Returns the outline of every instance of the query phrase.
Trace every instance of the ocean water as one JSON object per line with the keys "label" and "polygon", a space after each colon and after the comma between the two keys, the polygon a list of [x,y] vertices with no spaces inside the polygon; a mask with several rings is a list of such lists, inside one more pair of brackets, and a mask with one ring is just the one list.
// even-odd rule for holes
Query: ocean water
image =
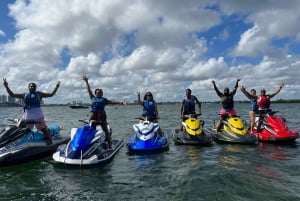
{"label": "ocean water", "polygon": [[[295,143],[287,145],[260,143],[256,145],[243,145],[221,144],[214,143],[209,147],[181,146],[175,145],[171,138],[171,130],[179,127],[180,120],[179,116],[180,104],[159,104],[159,108],[161,129],[168,132],[170,140],[169,150],[161,153],[142,155],[129,154],[126,145],[121,149],[110,163],[103,166],[85,168],[64,166],[56,163],[49,157],[25,163],[19,165],[0,168],[0,200],[68,200],[72,201],[93,200],[126,200],[130,201],[175,200],[239,201],[287,200],[292,201],[300,200],[300,158],[299,153],[300,138]],[[130,105],[126,106],[110,106],[106,108],[110,125],[113,131],[113,138],[125,140],[133,135],[133,124],[137,122],[136,118],[141,114],[142,107],[138,105]],[[65,106],[43,107],[48,124],[56,123],[64,127],[60,133],[64,136],[68,136],[71,128],[84,125],[78,120],[89,118],[89,109],[81,109],[75,110]],[[300,129],[300,104],[272,104],[272,108],[281,112],[277,114],[285,117],[290,128]],[[219,104],[202,104],[202,119],[206,122],[204,127],[212,127],[214,119],[218,119]],[[5,127],[8,123],[5,118],[19,118],[22,114],[21,108],[0,108],[0,127]],[[249,104],[243,103],[236,103],[236,109],[241,117],[249,121],[248,113]]]}

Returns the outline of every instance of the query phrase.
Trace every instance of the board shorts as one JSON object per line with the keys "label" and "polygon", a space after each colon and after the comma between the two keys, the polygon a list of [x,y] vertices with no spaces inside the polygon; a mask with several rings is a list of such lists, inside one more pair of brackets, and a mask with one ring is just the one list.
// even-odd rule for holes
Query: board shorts
{"label": "board shorts", "polygon": [[236,111],[234,109],[230,110],[221,109],[219,113],[221,115],[236,115]]}
{"label": "board shorts", "polygon": [[35,128],[36,126],[37,130],[41,130],[47,127],[46,123],[45,122],[44,117],[40,117],[42,118],[34,119],[34,120],[39,122],[40,123],[28,124],[25,126],[28,128],[33,129],[35,125]]}

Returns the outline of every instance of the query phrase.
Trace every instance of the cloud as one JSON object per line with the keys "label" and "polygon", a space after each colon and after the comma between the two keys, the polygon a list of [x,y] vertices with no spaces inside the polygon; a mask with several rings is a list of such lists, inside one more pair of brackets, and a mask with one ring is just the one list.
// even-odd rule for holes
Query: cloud
{"label": "cloud", "polygon": [[0,36],[6,37],[5,36],[7,35],[4,33],[5,32],[0,29]]}
{"label": "cloud", "polygon": [[[57,1],[47,0],[41,1],[35,0],[29,1],[19,0],[9,6],[9,16],[14,19],[16,32],[9,41],[0,42],[0,76],[7,78],[12,89],[17,92],[26,90],[27,83],[31,81],[38,82],[40,90],[51,91],[59,79],[62,83],[58,95],[46,101],[53,102],[57,100],[64,102],[71,102],[75,99],[89,102],[86,92],[85,84],[81,79],[83,75],[88,75],[92,88],[101,87],[108,98],[119,100],[126,98],[132,100],[136,99],[136,91],[152,91],[158,101],[180,101],[187,87],[192,88],[193,92],[198,93],[208,101],[215,101],[216,97],[212,90],[211,80],[215,80],[220,87],[233,86],[237,78],[242,78],[242,84],[252,87],[262,87],[274,89],[281,80],[289,84],[277,97],[299,98],[299,48],[299,30],[298,21],[300,15],[297,11],[300,2],[290,0],[283,2],[261,1],[192,1],[173,0],[157,1],[123,1],[119,0],[103,1],[73,1],[63,0]],[[229,18],[237,25],[234,30],[228,22]],[[0,36],[5,36],[8,32],[1,27]],[[2,87],[0,94],[7,94]],[[245,98],[238,95],[237,98]]]}

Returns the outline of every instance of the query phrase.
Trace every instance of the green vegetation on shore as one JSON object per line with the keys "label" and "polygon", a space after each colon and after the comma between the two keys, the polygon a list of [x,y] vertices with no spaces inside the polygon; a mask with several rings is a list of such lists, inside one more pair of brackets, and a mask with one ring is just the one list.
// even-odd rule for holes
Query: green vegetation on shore
{"label": "green vegetation on shore", "polygon": [[[300,99],[280,99],[278,100],[273,100],[272,103],[300,103]],[[0,107],[22,107],[22,105],[14,103],[9,103],[5,102],[7,103],[0,103]],[[46,104],[43,106],[67,106],[71,104],[69,103],[65,104]],[[160,102],[157,104],[178,104],[181,102]],[[237,103],[249,103],[249,100],[244,100],[246,101],[234,101]],[[219,101],[215,101],[211,102],[203,102],[204,104],[207,103],[219,103]],[[138,103],[136,103],[129,103],[129,105],[134,105]]]}

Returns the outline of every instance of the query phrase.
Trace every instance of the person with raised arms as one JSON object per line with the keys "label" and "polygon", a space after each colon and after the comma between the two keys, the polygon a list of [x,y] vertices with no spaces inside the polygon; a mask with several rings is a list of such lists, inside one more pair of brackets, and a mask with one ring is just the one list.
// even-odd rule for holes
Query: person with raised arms
{"label": "person with raised arms", "polygon": [[38,91],[36,91],[37,87],[36,83],[32,82],[28,84],[28,88],[29,92],[25,93],[16,93],[12,92],[8,85],[6,78],[3,78],[3,83],[9,96],[16,98],[23,99],[24,101],[24,113],[22,119],[27,119],[34,120],[39,123],[31,124],[27,124],[27,127],[31,129],[35,126],[37,129],[43,132],[47,141],[48,145],[52,145],[52,138],[48,130],[47,126],[45,122],[43,111],[42,112],[41,106],[42,98],[46,98],[51,97],[55,95],[60,85],[60,81],[57,82],[56,86],[52,92],[53,93],[49,93]]}
{"label": "person with raised arms", "polygon": [[217,124],[216,126],[217,132],[220,132],[221,128],[223,124],[223,121],[227,115],[236,115],[236,111],[234,109],[234,96],[238,87],[238,82],[239,84],[240,79],[237,79],[234,89],[230,92],[230,91],[228,87],[224,88],[224,93],[220,92],[220,91],[216,85],[214,79],[212,82],[214,89],[216,93],[220,98],[220,101],[222,105],[222,108],[219,113],[220,115],[220,119]]}
{"label": "person with raised arms", "polygon": [[87,89],[89,96],[92,101],[91,106],[91,110],[92,114],[89,120],[94,120],[100,123],[103,130],[105,132],[106,140],[108,143],[110,149],[112,148],[111,145],[112,145],[111,136],[108,130],[107,123],[107,116],[105,110],[105,106],[108,104],[121,104],[126,105],[127,103],[126,101],[122,102],[110,100],[106,99],[108,98],[103,97],[103,90],[99,88],[96,88],[93,93],[91,89],[90,85],[88,81],[88,77],[86,75],[82,77],[82,80],[84,80],[86,84]]}
{"label": "person with raised arms", "polygon": [[263,114],[266,114],[269,109],[270,109],[271,99],[272,98],[279,93],[284,86],[284,84],[282,81],[280,84],[279,82],[279,87],[277,90],[270,94],[266,94],[266,90],[261,88],[260,95],[256,95],[256,93],[255,89],[251,89],[251,92],[249,93],[244,86],[241,86],[240,89],[244,95],[250,99],[252,107],[253,113],[251,110],[249,113],[251,122],[250,127],[252,133],[255,123],[255,119],[256,115],[257,114],[261,115],[258,123],[257,130],[260,131],[263,117]]}

